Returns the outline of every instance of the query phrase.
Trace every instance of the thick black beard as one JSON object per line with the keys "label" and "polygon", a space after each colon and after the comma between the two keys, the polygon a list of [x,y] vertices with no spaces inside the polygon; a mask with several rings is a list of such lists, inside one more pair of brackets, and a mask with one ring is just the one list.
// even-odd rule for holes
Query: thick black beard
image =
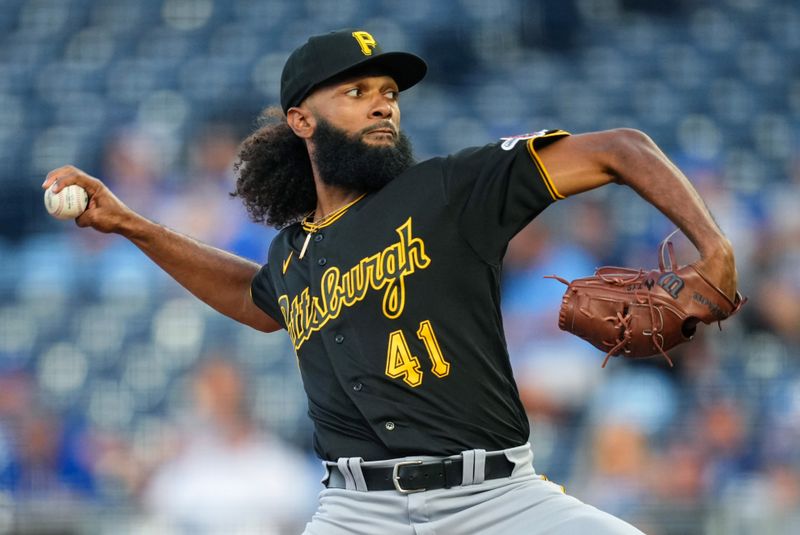
{"label": "thick black beard", "polygon": [[379,190],[415,163],[410,139],[402,132],[398,133],[396,144],[389,146],[373,146],[362,141],[363,131],[353,136],[322,119],[318,119],[317,127],[312,138],[314,145],[313,161],[321,179],[325,184],[356,192],[367,193]]}

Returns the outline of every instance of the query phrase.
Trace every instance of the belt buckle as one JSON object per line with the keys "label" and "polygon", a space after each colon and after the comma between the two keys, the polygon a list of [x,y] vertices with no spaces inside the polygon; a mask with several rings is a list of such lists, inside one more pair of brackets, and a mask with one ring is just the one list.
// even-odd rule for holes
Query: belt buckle
{"label": "belt buckle", "polygon": [[415,460],[413,461],[404,461],[396,463],[393,468],[392,473],[392,481],[396,490],[402,494],[407,494],[425,491],[427,488],[415,489],[405,489],[401,487],[400,482],[399,469],[401,466],[412,465],[418,465],[424,462],[421,460]]}

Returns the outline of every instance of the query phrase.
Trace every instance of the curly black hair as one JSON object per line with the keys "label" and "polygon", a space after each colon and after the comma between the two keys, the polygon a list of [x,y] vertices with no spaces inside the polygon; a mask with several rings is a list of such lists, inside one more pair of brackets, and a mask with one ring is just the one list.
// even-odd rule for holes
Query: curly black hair
{"label": "curly black hair", "polygon": [[291,130],[280,107],[269,107],[260,115],[257,130],[244,140],[234,167],[236,175],[236,187],[231,196],[241,198],[252,220],[258,223],[265,223],[276,228],[282,228],[301,219],[316,207],[317,198],[311,164],[305,142]]}

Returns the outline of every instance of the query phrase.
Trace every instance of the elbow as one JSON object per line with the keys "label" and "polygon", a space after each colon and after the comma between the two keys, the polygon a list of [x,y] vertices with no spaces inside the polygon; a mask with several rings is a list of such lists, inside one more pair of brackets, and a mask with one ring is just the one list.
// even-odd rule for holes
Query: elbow
{"label": "elbow", "polygon": [[653,147],[656,145],[651,138],[645,133],[639,130],[631,128],[619,128],[608,131],[621,147],[636,148],[640,149]]}
{"label": "elbow", "polygon": [[619,184],[627,183],[626,177],[630,175],[632,171],[642,168],[643,162],[650,156],[658,155],[660,151],[652,139],[642,131],[630,128],[620,128],[604,132],[608,139],[606,154],[606,168],[613,181]]}
{"label": "elbow", "polygon": [[246,295],[242,300],[241,307],[236,314],[231,316],[235,320],[256,330],[267,333],[273,332],[282,328],[280,324],[272,317],[255,305],[248,291]]}
{"label": "elbow", "polygon": [[265,333],[271,333],[280,330],[281,326],[275,320],[263,314],[260,316],[252,318],[241,322],[256,330]]}
{"label": "elbow", "polygon": [[272,317],[254,306],[253,307],[249,320],[250,321],[245,322],[253,328],[262,332],[269,333],[274,332],[282,328],[280,324]]}

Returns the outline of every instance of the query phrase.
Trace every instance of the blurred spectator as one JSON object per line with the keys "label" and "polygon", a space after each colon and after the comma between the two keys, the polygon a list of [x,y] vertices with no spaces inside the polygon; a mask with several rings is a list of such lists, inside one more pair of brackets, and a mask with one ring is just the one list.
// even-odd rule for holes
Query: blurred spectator
{"label": "blurred spectator", "polygon": [[7,493],[14,499],[15,527],[22,533],[73,533],[82,515],[89,513],[96,497],[94,476],[91,469],[91,450],[88,446],[88,438],[84,428],[71,419],[60,419],[37,404],[31,378],[25,372],[0,376],[0,494]]}
{"label": "blurred spectator", "polygon": [[754,289],[758,299],[754,301],[755,312],[760,316],[766,327],[797,347],[800,343],[800,299],[800,285],[796,285],[785,278],[776,276],[775,278],[761,280]]}
{"label": "blurred spectator", "polygon": [[144,508],[159,525],[189,533],[237,533],[290,534],[299,533],[313,512],[315,504],[315,478],[308,462],[302,455],[275,437],[257,429],[248,409],[244,378],[238,369],[228,361],[215,358],[202,363],[193,376],[192,384],[195,418],[184,431],[183,443],[173,458],[158,467],[144,489],[142,497]]}
{"label": "blurred spectator", "polygon": [[[652,460],[648,445],[647,436],[635,422],[616,422],[596,427],[587,445],[588,465],[578,479],[579,497],[603,510],[622,518],[628,518],[640,511],[650,498],[650,491],[648,477],[648,467]],[[614,493],[608,492],[613,488]]]}
{"label": "blurred spectator", "polygon": [[131,127],[118,130],[106,148],[103,168],[100,176],[114,188],[115,194],[133,209],[148,216],[157,217],[160,213],[159,206],[161,202],[168,170],[167,159],[162,142],[164,142],[156,132]]}
{"label": "blurred spectator", "polygon": [[188,168],[184,176],[179,180],[166,205],[160,209],[159,222],[204,242],[262,263],[265,259],[270,242],[275,233],[274,229],[250,221],[239,199],[232,198],[229,194],[235,187],[233,166],[238,154],[239,138],[232,126],[224,124],[209,124],[197,132],[190,140],[188,148]]}
{"label": "blurred spectator", "polygon": [[556,280],[544,278],[551,275],[557,275],[568,280],[591,274],[597,265],[596,259],[578,244],[561,240],[554,229],[543,221],[537,221],[528,225],[511,240],[504,259],[502,285],[502,303],[504,316],[507,326],[507,335],[510,348],[524,345],[531,339],[538,338],[545,333],[558,334],[557,313],[565,287]]}
{"label": "blurred spectator", "polygon": [[701,452],[691,444],[683,441],[675,440],[669,440],[665,450],[653,458],[653,464],[649,470],[649,482],[657,500],[667,503],[674,507],[679,505],[683,509],[689,507],[702,507],[706,490],[703,477],[704,467],[704,459]]}
{"label": "blurred spectator", "polygon": [[0,442],[3,452],[0,456],[0,488],[9,490],[21,501],[55,501],[73,496],[79,499],[88,498],[93,495],[94,487],[83,428],[70,419],[60,419],[49,411],[38,406],[33,393],[31,378],[22,372],[0,378],[0,389],[3,393],[0,397]]}
{"label": "blurred spectator", "polygon": [[522,399],[527,409],[536,415],[543,414],[569,412],[581,405],[597,380],[597,350],[573,337],[568,336],[558,329],[557,316],[565,286],[557,281],[546,277],[554,274],[569,280],[592,273],[597,264],[589,253],[576,244],[561,242],[549,226],[537,222],[526,227],[510,242],[503,267],[502,302],[508,345]]}
{"label": "blurred spectator", "polygon": [[554,274],[569,279],[591,274],[597,264],[590,254],[577,243],[561,241],[559,230],[548,224],[548,218],[528,225],[510,242],[503,265],[502,304],[508,347],[521,399],[532,421],[532,438],[538,463],[553,478],[566,477],[567,465],[577,438],[575,425],[589,397],[602,377],[599,373],[600,353],[588,344],[559,330],[557,316],[565,286],[557,281],[546,277]]}

